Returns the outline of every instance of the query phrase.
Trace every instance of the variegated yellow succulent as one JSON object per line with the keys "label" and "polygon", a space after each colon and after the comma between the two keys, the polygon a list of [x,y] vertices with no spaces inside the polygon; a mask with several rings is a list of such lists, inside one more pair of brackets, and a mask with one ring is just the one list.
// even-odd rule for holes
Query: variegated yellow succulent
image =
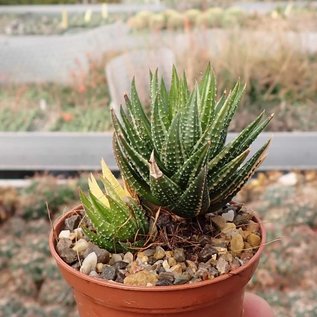
{"label": "variegated yellow succulent", "polygon": [[100,187],[92,173],[88,181],[89,187],[89,192],[87,196],[82,192],[79,194],[86,213],[93,226],[93,230],[83,227],[85,234],[89,237],[91,241],[95,243],[101,247],[113,252],[120,252],[134,246],[142,245],[144,237],[148,231],[148,222],[144,212],[140,206],[133,200],[129,192],[124,188],[120,184],[114,176],[104,161],[102,159],[102,176],[100,180],[103,184],[104,192]]}

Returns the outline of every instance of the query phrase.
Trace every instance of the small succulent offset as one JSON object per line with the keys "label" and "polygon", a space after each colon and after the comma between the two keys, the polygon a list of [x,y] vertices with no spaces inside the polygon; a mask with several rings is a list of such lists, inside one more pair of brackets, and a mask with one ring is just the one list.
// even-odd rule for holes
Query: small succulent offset
{"label": "small succulent offset", "polygon": [[235,113],[244,90],[238,81],[229,93],[217,98],[215,77],[209,65],[202,79],[191,92],[188,87],[185,74],[182,78],[178,76],[177,71],[173,67],[171,86],[167,89],[163,79],[159,80],[157,72],[151,75],[150,89],[151,93],[151,115],[147,115],[139,99],[133,79],[130,98],[125,95],[126,109],[120,108],[120,118],[112,111],[114,130],[113,145],[116,159],[123,178],[130,192],[137,195],[142,203],[160,206],[173,213],[186,218],[194,217],[218,210],[232,200],[263,160],[270,141],[266,142],[256,153],[243,164],[249,153],[249,146],[269,123],[273,116],[265,117],[263,112],[234,139],[225,145],[229,125]]}
{"label": "small succulent offset", "polygon": [[149,228],[148,221],[144,212],[134,199],[133,200],[128,191],[121,187],[120,183],[116,179],[107,166],[102,160],[102,176],[100,179],[104,186],[105,192],[102,191],[93,175],[90,176],[89,183],[89,192],[87,197],[82,191],[80,194],[81,201],[85,209],[86,213],[94,229],[89,229],[83,225],[83,231],[90,240],[99,246],[113,252],[120,252],[132,247],[142,246],[144,243],[144,238],[147,233]]}

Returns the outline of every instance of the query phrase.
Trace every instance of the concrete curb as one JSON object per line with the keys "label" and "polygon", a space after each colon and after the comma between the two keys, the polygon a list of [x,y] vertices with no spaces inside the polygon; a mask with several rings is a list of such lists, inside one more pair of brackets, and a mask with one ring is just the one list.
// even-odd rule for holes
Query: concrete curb
{"label": "concrete curb", "polygon": [[[42,133],[33,132],[29,133],[0,133],[0,146],[2,153],[0,157],[0,171],[91,171],[100,169],[100,161],[103,157],[112,170],[117,170],[117,168],[112,150],[112,133]],[[253,151],[258,148],[269,138],[272,137],[272,142],[268,156],[260,170],[288,170],[297,169],[302,170],[317,169],[317,132],[271,133],[267,132],[261,134],[252,146]],[[232,139],[237,134],[229,134],[228,140]]]}

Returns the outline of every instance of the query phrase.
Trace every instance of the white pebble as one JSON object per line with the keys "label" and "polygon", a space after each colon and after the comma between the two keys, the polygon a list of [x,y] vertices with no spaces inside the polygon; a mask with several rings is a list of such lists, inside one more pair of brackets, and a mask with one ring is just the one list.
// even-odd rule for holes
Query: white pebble
{"label": "white pebble", "polygon": [[234,220],[234,216],[235,216],[234,212],[231,208],[229,211],[228,209],[228,212],[222,214],[221,216],[228,222],[232,222]]}
{"label": "white pebble", "polygon": [[76,233],[76,238],[79,239],[83,237],[83,232],[82,228],[77,228],[75,229],[74,230],[75,235]]}
{"label": "white pebble", "polygon": [[68,239],[70,238],[70,234],[71,234],[70,230],[63,230],[59,233],[59,237],[60,239],[63,238]]}
{"label": "white pebble", "polygon": [[85,251],[88,247],[89,244],[88,243],[85,239],[81,239],[77,241],[72,249],[76,252],[81,253]]}
{"label": "white pebble", "polygon": [[169,272],[170,270],[170,266],[167,260],[164,260],[162,264],[162,265],[166,272]]}
{"label": "white pebble", "polygon": [[87,255],[87,256],[84,260],[81,266],[80,271],[81,272],[85,274],[89,274],[90,272],[95,270],[97,263],[97,256],[95,252],[91,252],[91,253]]}

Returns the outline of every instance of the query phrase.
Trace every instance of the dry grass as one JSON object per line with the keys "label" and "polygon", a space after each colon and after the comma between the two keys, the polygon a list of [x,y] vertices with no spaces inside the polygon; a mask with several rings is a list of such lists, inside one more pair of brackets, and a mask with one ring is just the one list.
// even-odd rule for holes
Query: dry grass
{"label": "dry grass", "polygon": [[108,130],[110,126],[110,118],[107,109],[110,103],[110,99],[105,75],[104,74],[104,65],[113,55],[112,53],[97,61],[87,56],[89,64],[88,72],[85,72],[83,67],[79,63],[76,73],[72,73],[72,83],[69,87],[57,84],[40,84],[8,85],[0,89],[0,131],[28,131],[39,130],[43,131],[58,130],[71,131],[75,130],[80,131],[101,131]]}
{"label": "dry grass", "polygon": [[[257,114],[261,108],[270,111],[276,111],[279,117],[270,127],[274,130],[283,129],[287,130],[292,129],[306,130],[311,128],[311,114],[317,119],[315,112],[317,108],[317,55],[308,53],[303,50],[300,43],[295,42],[289,38],[286,38],[284,33],[277,33],[271,38],[260,33],[244,33],[239,30],[235,30],[214,49],[206,49],[196,38],[196,33],[191,33],[191,43],[188,50],[183,54],[178,56],[178,65],[185,69],[189,76],[189,81],[192,85],[201,75],[207,64],[210,60],[217,76],[219,92],[230,89],[239,77],[241,82],[246,83],[246,92],[240,110],[243,115],[239,117],[240,122],[235,122],[235,127],[239,128],[249,120],[251,114]],[[280,124],[281,119],[284,123]]]}

